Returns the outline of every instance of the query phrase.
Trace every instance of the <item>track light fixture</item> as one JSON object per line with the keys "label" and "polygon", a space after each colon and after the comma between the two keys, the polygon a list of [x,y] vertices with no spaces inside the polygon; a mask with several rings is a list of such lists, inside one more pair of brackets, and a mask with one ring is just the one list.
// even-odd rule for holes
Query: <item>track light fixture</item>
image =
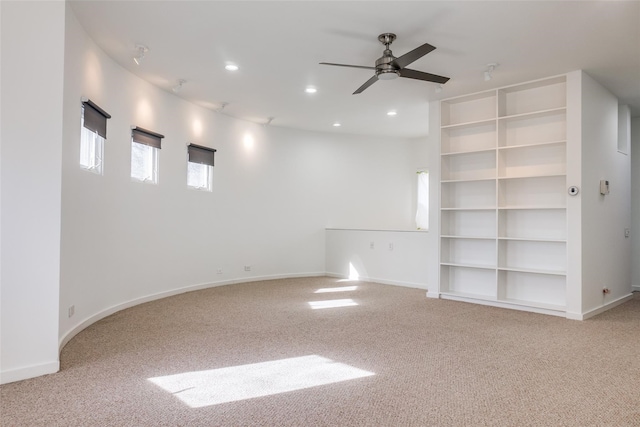
{"label": "track light fixture", "polygon": [[216,111],[216,112],[221,113],[223,113],[224,110],[229,103],[227,102],[222,102],[219,107]]}
{"label": "track light fixture", "polygon": [[184,83],[186,83],[186,80],[184,79],[179,79],[177,82],[177,83],[172,89],[173,92],[176,93],[180,92]]}
{"label": "track light fixture", "polygon": [[143,45],[139,44],[138,43],[135,47],[135,48],[137,52],[135,56],[133,58],[134,62],[138,65],[140,65],[143,61],[147,52],[149,51],[149,48]]}
{"label": "track light fixture", "polygon": [[492,74],[495,69],[499,64],[497,63],[490,63],[486,65],[488,66],[484,72],[484,80],[487,81],[491,80],[492,78]]}

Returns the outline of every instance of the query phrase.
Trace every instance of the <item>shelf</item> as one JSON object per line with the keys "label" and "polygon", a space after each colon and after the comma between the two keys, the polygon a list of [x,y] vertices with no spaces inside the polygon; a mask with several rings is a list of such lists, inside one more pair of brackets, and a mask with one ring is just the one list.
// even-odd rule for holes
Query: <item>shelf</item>
{"label": "shelf", "polygon": [[442,211],[494,211],[498,208],[494,207],[463,207],[457,208],[459,207],[455,207],[453,208],[441,208]]}
{"label": "shelf", "polygon": [[456,267],[467,268],[476,269],[489,270],[493,270],[493,271],[497,270],[496,266],[479,265],[465,264],[461,263],[457,263],[441,262],[440,265],[443,266]]}
{"label": "shelf", "polygon": [[499,121],[508,121],[526,119],[557,115],[560,113],[566,113],[566,107],[561,107],[559,108],[555,108],[538,111],[511,115],[507,116],[503,116],[498,118]]}
{"label": "shelf", "polygon": [[565,271],[542,270],[536,269],[518,268],[502,267],[498,267],[497,270],[500,271],[504,271],[524,273],[537,274],[547,275],[562,276],[567,276]]}
{"label": "shelf", "polygon": [[462,123],[458,123],[440,126],[442,130],[454,129],[458,129],[471,128],[489,124],[494,124],[496,120],[494,117],[489,119],[484,119],[475,121],[471,121]]}
{"label": "shelf", "polygon": [[493,302],[497,301],[494,296],[479,294],[465,292],[447,291],[443,291],[440,295],[455,297],[472,299]]}
{"label": "shelf", "polygon": [[463,239],[484,240],[496,240],[496,237],[492,237],[472,236],[467,236],[447,235],[442,235],[439,237],[447,239]]}
{"label": "shelf", "polygon": [[565,176],[566,178],[567,173],[550,173],[548,174],[527,175],[517,176],[498,176],[497,179],[499,180],[520,179],[534,178],[553,177],[560,177]]}
{"label": "shelf", "polygon": [[521,300],[513,299],[498,299],[495,301],[522,306],[532,307],[549,310],[565,312],[566,310],[566,305],[561,305],[551,304],[534,301]]}
{"label": "shelf", "polygon": [[441,126],[445,127],[463,125],[480,122],[488,120],[495,120],[497,112],[496,107],[497,94],[495,90],[494,90],[463,96],[446,100],[441,102]]}
{"label": "shelf", "polygon": [[518,145],[510,146],[501,146],[497,147],[497,150],[510,150],[514,149],[515,150],[519,149],[537,147],[550,145],[548,146],[566,144],[566,140],[557,140],[555,141],[548,141],[529,144]]}
{"label": "shelf", "polygon": [[[538,242],[548,242],[561,243],[565,243],[568,241],[565,239],[541,238],[537,238],[517,237],[497,237],[497,240],[521,241]],[[444,237],[446,236],[441,236]]]}
{"label": "shelf", "polygon": [[489,181],[494,181],[498,178],[494,177],[490,177],[486,178],[480,178],[462,179],[442,180],[439,182],[444,183],[461,183],[468,182]]}
{"label": "shelf", "polygon": [[451,152],[441,153],[441,156],[454,156],[458,155],[471,154],[489,152],[493,152],[497,149],[495,147],[493,148],[489,148],[477,149],[462,151]]}
{"label": "shelf", "polygon": [[553,205],[541,205],[537,206],[533,205],[527,206],[500,206],[496,208],[499,210],[556,210],[558,209],[565,210],[567,206]]}

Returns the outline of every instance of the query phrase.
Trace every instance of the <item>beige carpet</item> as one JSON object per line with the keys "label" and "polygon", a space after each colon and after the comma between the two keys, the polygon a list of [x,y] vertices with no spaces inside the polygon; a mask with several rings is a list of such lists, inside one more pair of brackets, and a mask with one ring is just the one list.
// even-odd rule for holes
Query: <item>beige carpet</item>
{"label": "beige carpet", "polygon": [[[254,282],[198,291],[144,304],[115,314],[82,331],[62,350],[61,373],[0,386],[1,426],[508,426],[640,426],[640,295],[613,310],[583,322],[529,313],[427,298],[424,291],[362,282],[342,282],[325,277]],[[189,385],[179,384],[168,390],[150,380],[191,372],[203,381]],[[309,303],[339,299],[352,306],[312,309]],[[354,291],[315,293],[320,288],[358,286]],[[300,372],[294,361],[309,363],[313,372]],[[335,371],[354,378],[331,383]],[[215,403],[231,393],[240,400]],[[272,388],[282,391],[282,384],[295,388],[269,395]],[[184,400],[186,395],[201,399],[197,405]],[[327,383],[299,388],[316,379]],[[265,396],[251,397],[256,390]]]}

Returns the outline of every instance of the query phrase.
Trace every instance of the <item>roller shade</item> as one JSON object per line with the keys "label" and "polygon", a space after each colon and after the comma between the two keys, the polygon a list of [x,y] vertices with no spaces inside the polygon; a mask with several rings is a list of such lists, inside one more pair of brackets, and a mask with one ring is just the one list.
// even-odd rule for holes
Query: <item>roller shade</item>
{"label": "roller shade", "polygon": [[106,112],[90,100],[88,100],[83,102],[84,112],[84,121],[83,123],[84,127],[96,133],[106,139],[107,118],[108,119],[112,117]]}
{"label": "roller shade", "polygon": [[188,144],[188,162],[203,164],[207,165],[214,166],[214,158],[216,150],[212,148],[205,147],[193,144]]}
{"label": "roller shade", "polygon": [[161,140],[165,136],[139,127],[135,127],[137,128],[132,129],[132,137],[134,142],[154,147],[160,149],[161,147]]}

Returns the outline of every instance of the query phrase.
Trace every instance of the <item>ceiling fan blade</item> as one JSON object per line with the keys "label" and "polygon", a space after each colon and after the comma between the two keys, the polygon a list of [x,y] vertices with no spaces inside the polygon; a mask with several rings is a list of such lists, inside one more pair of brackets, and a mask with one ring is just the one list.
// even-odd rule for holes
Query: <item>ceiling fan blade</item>
{"label": "ceiling fan blade", "polygon": [[392,63],[399,68],[403,68],[425,55],[434,50],[435,47],[427,43],[425,43],[417,48],[395,59]]}
{"label": "ceiling fan blade", "polygon": [[410,78],[420,80],[432,82],[442,84],[446,83],[450,78],[423,72],[410,69],[400,69],[399,72],[400,77]]}
{"label": "ceiling fan blade", "polygon": [[353,94],[358,94],[362,92],[377,81],[378,81],[378,79],[377,75],[375,75],[371,78],[355,91]]}
{"label": "ceiling fan blade", "polygon": [[323,62],[319,63],[322,65],[339,66],[344,67],[359,68],[364,69],[375,70],[375,67],[366,66],[348,65],[344,64],[330,63]]}

